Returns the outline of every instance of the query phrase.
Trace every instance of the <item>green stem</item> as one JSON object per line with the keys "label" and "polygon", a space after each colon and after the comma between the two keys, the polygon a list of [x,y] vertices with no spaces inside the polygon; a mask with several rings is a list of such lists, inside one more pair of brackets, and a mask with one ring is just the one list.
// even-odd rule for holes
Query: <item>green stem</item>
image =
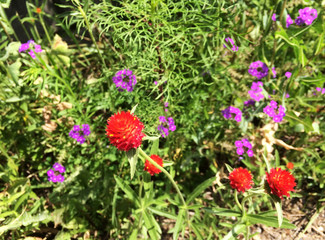
{"label": "green stem", "polygon": [[166,175],[171,182],[180,198],[185,208],[186,212],[186,216],[188,224],[189,224],[189,218],[188,214],[187,205],[178,186],[171,175],[162,167],[158,164],[151,158],[140,148],[137,149],[139,149],[139,153],[143,155],[145,158],[147,160],[152,164]]}
{"label": "green stem", "polygon": [[104,67],[106,67],[106,64],[104,59],[101,53],[98,45],[93,35],[92,31],[90,27],[89,22],[87,18],[86,14],[82,8],[80,4],[79,0],[74,0],[75,3],[76,1],[77,7],[78,9],[84,19],[85,23],[86,23],[87,29],[94,44],[98,52],[100,58]]}
{"label": "green stem", "polygon": [[236,189],[235,191],[235,195],[234,193],[235,201],[240,210],[242,211],[243,209],[238,199],[238,193]]}
{"label": "green stem", "polygon": [[39,14],[39,19],[42,26],[45,32],[47,39],[49,43],[50,46],[51,44],[51,39],[48,32],[46,27],[42,16],[41,15],[42,13]]}

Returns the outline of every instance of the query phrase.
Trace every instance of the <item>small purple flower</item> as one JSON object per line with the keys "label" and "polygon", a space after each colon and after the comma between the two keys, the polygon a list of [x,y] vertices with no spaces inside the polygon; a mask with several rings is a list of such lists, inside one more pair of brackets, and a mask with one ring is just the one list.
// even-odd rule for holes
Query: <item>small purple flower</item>
{"label": "small purple flower", "polygon": [[287,78],[290,78],[292,74],[291,72],[286,72],[285,75]]}
{"label": "small purple flower", "polygon": [[286,98],[289,98],[290,96],[287,92],[285,95]]}
{"label": "small purple flower", "polygon": [[299,26],[303,25],[304,24],[304,20],[300,17],[298,16],[295,20],[295,24]]}
{"label": "small purple flower", "polygon": [[[230,43],[232,47],[231,48],[232,51],[237,52],[238,50],[238,46],[236,46],[232,38],[228,37],[227,38],[226,36],[225,41]],[[226,48],[226,46],[227,45],[223,44],[224,48]]]}
{"label": "small purple flower", "polygon": [[136,84],[137,83],[136,76],[132,74],[132,71],[128,69],[124,69],[119,71],[118,71],[112,79],[119,91],[123,91],[125,90],[129,92],[133,91],[133,88]]}
{"label": "small purple flower", "polygon": [[81,144],[82,144],[86,141],[85,136],[89,136],[91,132],[88,124],[83,124],[81,128],[79,125],[74,125],[72,129],[69,133],[69,136],[74,139],[75,139]]}
{"label": "small purple flower", "polygon": [[293,24],[293,20],[291,18],[289,14],[287,15],[286,24],[286,28],[289,28],[290,25]]}
{"label": "small purple flower", "polygon": [[156,81],[154,81],[154,84],[157,85],[159,83]]}
{"label": "small purple flower", "polygon": [[272,67],[272,70],[273,78],[276,78],[276,72],[275,67]]}
{"label": "small purple flower", "polygon": [[313,9],[309,7],[305,7],[307,8],[301,9],[299,11],[299,15],[297,19],[296,20],[296,24],[298,25],[302,25],[304,22],[307,25],[311,25],[313,21],[317,18],[318,14],[316,9]]}
{"label": "small purple flower", "polygon": [[276,21],[276,14],[274,13],[271,18],[273,20],[271,21]]}
{"label": "small purple flower", "polygon": [[253,157],[254,153],[253,154],[252,146],[248,139],[244,138],[245,139],[235,141],[235,145],[237,149],[237,151],[236,149],[237,154],[241,156],[242,155],[246,152],[249,157]]}
{"label": "small purple flower", "polygon": [[222,111],[223,116],[227,119],[228,119],[232,118],[232,114],[235,114],[234,120],[238,122],[242,121],[241,120],[242,114],[241,110],[232,106],[229,106],[229,107],[223,110]]}
{"label": "small purple flower", "polygon": [[252,62],[249,67],[248,73],[255,77],[259,79],[261,79],[269,74],[268,73],[269,70],[266,64],[260,61],[255,61],[257,62]]}
{"label": "small purple flower", "polygon": [[56,163],[53,165],[53,169],[48,170],[47,173],[48,177],[48,181],[55,183],[56,182],[63,182],[65,178],[64,177],[64,176],[60,174],[63,174],[65,172],[65,168],[60,163]]}
{"label": "small purple flower", "polygon": [[259,81],[260,82],[253,82],[251,88],[252,89],[248,91],[248,92],[251,98],[255,100],[257,102],[258,102],[264,98],[264,95],[262,93],[262,88],[259,87],[263,86],[263,83]]}
{"label": "small purple flower", "polygon": [[167,119],[167,121],[165,116],[159,116],[159,121],[160,123],[157,128],[162,136],[162,137],[166,138],[169,134],[169,131],[173,131],[172,132],[176,130],[176,126],[172,117],[168,117]]}
{"label": "small purple flower", "polygon": [[34,59],[36,58],[35,52],[38,53],[44,51],[41,48],[41,46],[36,44],[35,43],[33,40],[29,40],[29,41],[26,42],[28,43],[23,43],[20,47],[18,51],[20,52],[18,53],[24,52],[28,50],[31,50],[27,53]]}
{"label": "small purple flower", "polygon": [[244,153],[244,149],[240,147],[239,149],[238,147],[236,151],[238,155],[243,155]]}
{"label": "small purple flower", "polygon": [[263,110],[264,114],[265,113],[272,118],[274,119],[272,120],[276,122],[280,122],[282,121],[284,116],[285,116],[285,108],[281,105],[278,106],[277,101],[276,103],[273,99],[270,103],[270,105],[267,105]]}
{"label": "small purple flower", "polygon": [[168,107],[169,103],[167,102],[165,102],[164,105],[166,108]]}

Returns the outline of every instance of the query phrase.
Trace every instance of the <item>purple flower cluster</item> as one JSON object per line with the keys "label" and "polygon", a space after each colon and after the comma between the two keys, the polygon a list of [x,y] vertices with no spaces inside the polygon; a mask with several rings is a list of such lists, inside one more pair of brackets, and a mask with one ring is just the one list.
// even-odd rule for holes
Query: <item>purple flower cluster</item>
{"label": "purple flower cluster", "polygon": [[319,92],[321,92],[321,94],[325,94],[325,88],[316,87],[316,91]]}
{"label": "purple flower cluster", "polygon": [[136,84],[137,83],[136,76],[131,73],[134,73],[130,70],[128,69],[124,69],[119,71],[118,71],[112,79],[119,91],[124,91],[123,89],[127,90],[129,92],[133,91],[133,88]]}
{"label": "purple flower cluster", "polygon": [[261,86],[263,86],[263,83],[259,81],[257,82],[253,82],[251,88],[252,89],[248,91],[248,92],[251,98],[255,100],[257,102],[258,102],[264,98],[264,95],[262,94],[262,90]]}
{"label": "purple flower cluster", "polygon": [[162,137],[166,138],[169,134],[169,131],[173,131],[172,132],[176,130],[176,126],[172,117],[169,117],[166,121],[166,117],[164,116],[159,116],[159,120],[160,124],[157,128],[162,136]]}
{"label": "purple flower cluster", "polygon": [[260,61],[255,61],[257,62],[252,62],[249,67],[248,73],[255,77],[259,79],[261,79],[269,74],[268,73],[269,70],[266,64]]}
{"label": "purple flower cluster", "polygon": [[285,75],[287,78],[290,78],[292,74],[291,72],[286,72]]}
{"label": "purple flower cluster", "polygon": [[293,21],[289,14],[288,13],[286,20],[286,28],[289,28],[290,25],[293,24]]}
{"label": "purple flower cluster", "polygon": [[271,21],[276,21],[276,14],[274,13],[271,18],[273,20]]}
{"label": "purple flower cluster", "polygon": [[48,179],[49,181],[54,183],[57,182],[63,182],[65,178],[64,177],[64,176],[60,174],[65,172],[65,167],[63,167],[60,163],[56,163],[53,165],[53,169],[51,169],[47,171]]}
{"label": "purple flower cluster", "polygon": [[36,44],[35,43],[33,40],[29,40],[29,41],[26,42],[28,43],[24,43],[20,46],[19,51],[19,53],[27,51],[29,49],[31,50],[27,53],[34,59],[36,58],[35,52],[37,52],[38,53],[44,51],[41,48],[41,46]]}
{"label": "purple flower cluster", "polygon": [[69,136],[72,138],[76,139],[80,144],[83,144],[85,141],[85,136],[87,136],[91,133],[90,128],[88,124],[83,124],[81,128],[79,125],[74,125],[72,130],[69,132]]}
{"label": "purple flower cluster", "polygon": [[246,152],[249,157],[253,157],[254,156],[254,152],[253,152],[251,143],[247,140],[249,139],[243,138],[245,139],[235,141],[235,145],[237,148],[237,154],[241,156],[242,155],[245,153],[245,149],[246,151]]}
{"label": "purple flower cluster", "polygon": [[318,14],[316,9],[313,9],[309,7],[305,7],[307,8],[301,9],[299,11],[299,15],[295,21],[296,25],[300,25],[299,26],[305,23],[307,25],[311,25],[313,21],[317,18]]}
{"label": "purple flower cluster", "polygon": [[241,110],[232,106],[229,106],[229,107],[223,110],[222,111],[223,116],[227,119],[228,119],[232,118],[232,114],[235,114],[234,120],[238,122],[242,121],[241,120],[242,114]]}
{"label": "purple flower cluster", "polygon": [[[238,46],[236,46],[232,38],[228,37],[226,37],[225,40],[228,44],[228,41],[230,43],[232,47],[231,48],[232,51],[237,52],[238,50]],[[225,49],[226,47],[225,43],[224,45],[223,45]]]}
{"label": "purple flower cluster", "polygon": [[[279,105],[279,108],[277,102],[273,100],[271,100],[270,103],[270,105],[266,106],[263,110],[263,112],[267,114],[268,116],[272,117],[274,122],[280,122],[282,121],[284,116],[285,116],[285,108],[281,105]],[[276,109],[277,111],[279,113],[276,113]]]}

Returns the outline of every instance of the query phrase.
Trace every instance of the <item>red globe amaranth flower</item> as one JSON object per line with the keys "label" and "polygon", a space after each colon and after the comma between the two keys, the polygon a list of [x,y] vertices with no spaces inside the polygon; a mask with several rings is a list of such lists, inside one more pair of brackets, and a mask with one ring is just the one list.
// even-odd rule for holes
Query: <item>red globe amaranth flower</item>
{"label": "red globe amaranth flower", "polygon": [[252,180],[252,176],[250,172],[246,169],[244,169],[241,167],[238,168],[233,170],[229,175],[230,184],[233,189],[235,189],[240,192],[241,190],[243,193],[247,190],[251,188],[254,183]]}
{"label": "red globe amaranth flower", "polygon": [[286,165],[287,168],[289,169],[293,169],[294,168],[294,164],[292,162],[288,162]]}
{"label": "red globe amaranth flower", "polygon": [[280,168],[272,168],[268,174],[266,171],[266,177],[272,194],[276,195],[282,199],[283,199],[283,195],[290,197],[289,191],[294,191],[294,187],[296,186],[295,179],[291,174],[291,173],[287,171]]}
{"label": "red globe amaranth flower", "polygon": [[[146,159],[145,166],[144,170],[147,171],[152,177],[155,174],[159,174],[161,171],[152,164],[147,160]],[[162,167],[163,165],[163,160],[157,155],[151,155],[150,158],[154,160],[156,163]]]}
{"label": "red globe amaranth flower", "polygon": [[111,144],[117,147],[119,150],[128,151],[133,148],[136,148],[140,146],[142,142],[142,138],[146,135],[142,131],[144,127],[143,123],[134,115],[129,112],[123,112],[117,113],[110,117],[107,121],[106,134],[109,139]]}

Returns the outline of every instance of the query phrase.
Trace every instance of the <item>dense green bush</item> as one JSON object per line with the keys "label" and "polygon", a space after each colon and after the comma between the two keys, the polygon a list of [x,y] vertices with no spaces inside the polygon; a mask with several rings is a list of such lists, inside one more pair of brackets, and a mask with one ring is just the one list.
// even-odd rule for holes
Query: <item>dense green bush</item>
{"label": "dense green bush", "polygon": [[[0,233],[3,239],[25,239],[38,236],[59,239],[234,239],[241,233],[248,240],[258,233],[251,227],[258,223],[273,227],[294,229],[295,225],[282,216],[281,199],[270,192],[265,175],[272,168],[285,168],[289,162],[295,164],[291,171],[297,185],[291,195],[293,199],[311,199],[319,213],[323,208],[320,203],[324,200],[325,146],[324,142],[325,126],[325,95],[315,89],[324,87],[325,28],[323,12],[324,3],[309,1],[256,1],[180,0],[98,1],[75,0],[58,3],[61,13],[53,16],[47,12],[47,2],[27,1],[28,16],[8,18],[5,13],[10,1],[0,4],[1,41],[0,68],[0,99],[1,103],[0,126]],[[118,112],[132,110],[144,125],[145,136],[140,149],[124,153],[111,144],[105,132],[108,119]],[[263,61],[269,69],[268,75],[262,79],[264,99],[251,108],[244,105],[250,98],[248,91],[256,79],[248,73],[251,62]],[[36,54],[34,59],[26,52],[18,52],[22,43],[12,27],[13,20],[28,23],[27,35],[42,47],[43,51]],[[239,167],[250,169],[255,187],[239,195],[229,183],[228,174]],[[132,92],[118,90],[111,79],[121,69],[131,69],[138,79]],[[311,25],[285,27],[288,13],[294,20],[305,6],[317,9],[318,15]],[[145,153],[161,156],[166,172],[151,176],[144,170]],[[277,124],[262,111],[269,103],[269,97],[286,108],[284,120]],[[68,135],[73,125],[89,124],[91,133],[81,145]],[[64,183],[49,183],[47,172],[57,161],[66,167]],[[238,158],[234,141],[246,138],[253,144],[254,157]],[[158,132],[159,116],[173,117],[177,129],[165,138]],[[240,122],[225,118],[221,112],[230,106],[241,109],[244,113]],[[233,39],[239,51],[233,51],[231,43],[224,41],[228,37]],[[285,72],[292,72],[292,77],[286,77]],[[275,66],[276,78],[271,72]],[[271,19],[275,12],[277,21]]]}

